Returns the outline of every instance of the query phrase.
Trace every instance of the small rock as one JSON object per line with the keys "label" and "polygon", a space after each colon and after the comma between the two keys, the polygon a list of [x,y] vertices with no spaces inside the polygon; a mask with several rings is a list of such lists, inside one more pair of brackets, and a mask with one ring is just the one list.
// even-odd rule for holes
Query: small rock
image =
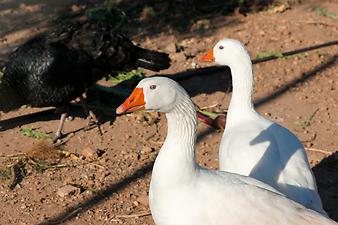
{"label": "small rock", "polygon": [[176,53],[176,44],[173,42],[169,43],[165,48],[165,52],[174,53]]}
{"label": "small rock", "polygon": [[190,29],[191,31],[206,30],[210,28],[211,27],[211,23],[209,19],[203,19],[196,21],[191,27]]}
{"label": "small rock", "polygon": [[272,8],[271,11],[271,12],[276,13],[282,13],[291,8],[289,4],[280,4],[282,5],[278,5]]}
{"label": "small rock", "polygon": [[138,160],[139,159],[139,155],[137,153],[131,152],[133,153],[128,154],[128,159],[132,159],[134,162],[134,160]]}
{"label": "small rock", "polygon": [[92,159],[97,158],[103,155],[104,151],[99,149],[96,149],[88,147],[86,148],[84,148],[80,153],[80,155],[86,158]]}
{"label": "small rock", "polygon": [[73,116],[69,116],[65,119],[68,121],[73,121],[74,119],[74,117]]}
{"label": "small rock", "polygon": [[66,177],[64,180],[64,184],[67,184],[65,185],[73,183],[75,181],[71,178],[73,177]]}
{"label": "small rock", "polygon": [[58,189],[57,194],[58,195],[61,197],[64,197],[74,195],[80,193],[80,188],[70,185],[66,185]]}
{"label": "small rock", "polygon": [[176,54],[174,54],[173,59],[174,61],[179,62],[184,62],[186,60],[186,56],[185,56],[184,52],[180,52]]}
{"label": "small rock", "polygon": [[191,62],[191,68],[196,69],[197,68],[197,64],[195,62]]}
{"label": "small rock", "polygon": [[191,57],[195,57],[201,53],[202,52],[204,52],[204,49],[202,50],[198,48],[185,48],[184,51],[185,55]]}
{"label": "small rock", "polygon": [[141,152],[142,153],[150,153],[154,151],[154,149],[148,146],[143,146]]}
{"label": "small rock", "polygon": [[158,123],[159,115],[155,112],[156,113],[152,112],[151,112],[149,113],[145,113],[144,116],[144,120],[148,125],[152,125],[156,123],[157,121]]}
{"label": "small rock", "polygon": [[309,148],[313,146],[313,143],[309,142],[304,144],[305,146],[305,147]]}
{"label": "small rock", "polygon": [[134,201],[133,204],[133,205],[138,206],[139,204],[139,202],[138,201]]}
{"label": "small rock", "polygon": [[71,10],[73,13],[77,13],[81,11],[81,7],[77,5],[73,5],[71,6]]}
{"label": "small rock", "polygon": [[148,206],[148,196],[146,195],[139,195],[141,196],[137,197],[137,203],[138,201],[141,205],[145,206]]}

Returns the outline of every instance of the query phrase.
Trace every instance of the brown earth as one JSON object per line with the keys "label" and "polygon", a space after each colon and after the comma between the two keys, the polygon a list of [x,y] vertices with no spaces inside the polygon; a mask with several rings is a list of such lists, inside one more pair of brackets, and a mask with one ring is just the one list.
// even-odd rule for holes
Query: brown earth
{"label": "brown earth", "polygon": [[[83,127],[87,124],[83,114],[79,109],[72,112],[74,119],[65,124],[65,143],[60,146],[62,150],[59,154],[42,140],[24,136],[20,130],[24,126],[53,133],[57,127],[59,115],[51,113],[39,116],[19,117],[45,110],[41,109],[26,108],[5,114],[1,114],[0,151],[1,168],[0,189],[0,224],[142,224],[154,224],[149,213],[147,198],[152,164],[165,137],[166,121],[163,115],[140,113],[116,117],[105,117],[101,126],[103,136],[99,135],[97,127],[84,132]],[[319,190],[325,209],[333,220],[338,221],[338,76],[337,58],[338,46],[333,46],[254,65],[254,98],[258,111],[266,117],[288,128],[298,136],[305,146],[318,183]],[[218,15],[194,21],[182,30],[172,26],[160,26],[157,33],[152,30],[161,22],[141,18],[145,25],[138,28],[131,22],[129,34],[142,46],[168,52],[173,60],[172,67],[161,74],[174,74],[182,71],[208,66],[198,62],[198,57],[222,37],[236,38],[245,43],[253,59],[258,53],[278,51],[288,51],[338,39],[338,19],[316,14],[313,10],[316,6],[338,14],[338,2],[329,0],[321,1],[313,0],[287,6],[276,5],[258,12],[250,12],[245,15],[237,13],[226,16]],[[50,18],[65,10],[74,9],[78,1],[64,0],[47,6],[43,1],[29,1],[31,2],[4,0],[0,5],[0,46],[2,54],[8,52],[8,48],[44,29],[48,29]],[[198,106],[214,112],[223,112],[227,108],[231,93],[226,91],[229,87],[229,73],[197,76],[182,82]],[[222,133],[200,123],[197,147],[197,157],[200,164],[209,168],[217,168],[218,146]],[[70,187],[74,189],[70,194],[65,189]]]}

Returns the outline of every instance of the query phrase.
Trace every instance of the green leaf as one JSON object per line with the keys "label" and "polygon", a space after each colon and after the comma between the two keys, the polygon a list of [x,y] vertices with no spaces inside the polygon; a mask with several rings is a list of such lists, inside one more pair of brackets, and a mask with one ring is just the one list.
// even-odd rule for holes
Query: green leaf
{"label": "green leaf", "polygon": [[25,136],[38,139],[44,138],[48,138],[49,137],[47,133],[44,131],[35,130],[35,129],[27,127],[22,127],[20,130],[21,134],[24,136]]}
{"label": "green leaf", "polygon": [[283,56],[284,58],[283,53],[275,51],[274,52],[262,53],[258,53],[256,56],[256,58],[260,59],[263,58],[272,57],[283,58]]}
{"label": "green leaf", "polygon": [[315,14],[316,12],[317,14],[322,16],[331,18],[337,21],[338,21],[338,17],[335,13],[331,12],[330,12],[327,10],[323,8],[317,7],[314,10]]}
{"label": "green leaf", "polygon": [[107,81],[111,82],[115,84],[118,84],[128,80],[137,79],[142,79],[144,77],[142,69],[138,68],[138,69],[130,71],[131,72],[122,72],[115,76],[109,76],[107,80]]}
{"label": "green leaf", "polygon": [[88,19],[96,23],[104,25],[108,25],[113,27],[116,29],[120,27],[126,20],[126,15],[124,11],[117,7],[112,4],[108,4],[102,7],[90,8],[85,11],[85,15],[89,18]]}

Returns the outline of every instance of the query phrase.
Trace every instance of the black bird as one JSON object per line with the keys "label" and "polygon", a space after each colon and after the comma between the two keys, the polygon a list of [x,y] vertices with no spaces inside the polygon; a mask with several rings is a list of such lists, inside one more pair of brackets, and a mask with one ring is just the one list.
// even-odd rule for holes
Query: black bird
{"label": "black bird", "polygon": [[[140,67],[155,71],[165,69],[170,66],[170,59],[167,54],[150,50],[144,49],[133,44],[129,39],[122,35],[114,33],[107,29],[94,24],[74,26],[69,27],[62,33],[54,33],[41,35],[30,40],[19,47],[9,56],[0,85],[0,111],[7,112],[18,108],[22,105],[29,105],[35,107],[42,107],[49,106],[62,107],[67,106],[70,102],[84,93],[88,87],[108,74],[114,75],[119,71],[125,71]],[[59,126],[55,134],[54,140],[60,138],[63,125],[67,114],[64,112],[61,116]]]}

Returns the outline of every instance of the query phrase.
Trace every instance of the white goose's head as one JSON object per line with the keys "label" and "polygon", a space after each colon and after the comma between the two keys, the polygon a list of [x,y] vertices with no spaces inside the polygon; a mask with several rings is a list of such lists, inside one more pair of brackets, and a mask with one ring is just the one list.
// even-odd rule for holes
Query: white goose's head
{"label": "white goose's head", "polygon": [[149,78],[146,78],[140,81],[130,96],[126,99],[124,103],[119,106],[116,110],[117,115],[122,113],[138,111],[144,109],[148,111],[154,111],[167,113],[171,111],[176,105],[182,95],[182,94],[187,95],[184,89],[174,81],[168,78],[164,77],[153,77]]}
{"label": "white goose's head", "polygon": [[217,64],[226,66],[230,66],[230,67],[235,64],[242,63],[244,59],[245,60],[250,60],[250,57],[242,43],[236,40],[232,39],[222,39],[210,50],[204,55],[201,57],[201,61],[208,62],[214,62]]}

